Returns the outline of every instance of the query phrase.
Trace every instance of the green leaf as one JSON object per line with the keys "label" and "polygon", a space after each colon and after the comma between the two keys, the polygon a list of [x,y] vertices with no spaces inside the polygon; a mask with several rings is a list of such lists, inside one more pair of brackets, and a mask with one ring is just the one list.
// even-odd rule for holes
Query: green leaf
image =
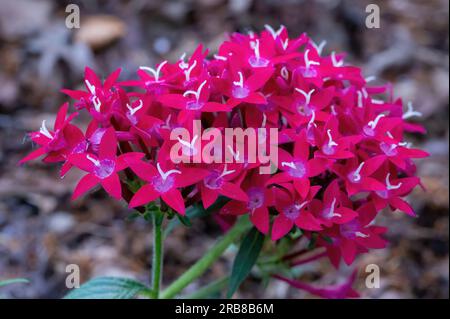
{"label": "green leaf", "polygon": [[1,281],[0,282],[0,287],[1,287],[12,284],[21,283],[29,283],[29,280],[24,278],[15,278],[13,279],[9,279]]}
{"label": "green leaf", "polygon": [[252,268],[257,260],[263,245],[264,239],[264,235],[257,230],[254,226],[248,233],[243,240],[234,261],[228,287],[227,298],[230,298],[249,274]]}
{"label": "green leaf", "polygon": [[141,283],[131,279],[118,277],[97,277],[85,283],[78,288],[75,288],[64,297],[66,299],[133,299],[137,294],[148,291],[147,287]]}

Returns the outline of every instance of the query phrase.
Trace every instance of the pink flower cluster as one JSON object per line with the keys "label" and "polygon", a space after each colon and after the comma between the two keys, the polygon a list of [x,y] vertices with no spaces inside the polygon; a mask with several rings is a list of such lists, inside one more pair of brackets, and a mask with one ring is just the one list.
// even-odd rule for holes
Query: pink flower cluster
{"label": "pink flower cluster", "polygon": [[[139,80],[118,82],[120,70],[115,71],[102,82],[91,69],[86,68],[85,90],[62,90],[73,99],[76,110],[89,113],[91,121],[85,132],[71,122],[78,113],[68,114],[68,103],[60,108],[52,130],[44,122],[40,130],[30,134],[32,140],[41,147],[23,159],[22,163],[43,155],[46,163],[62,163],[61,177],[74,166],[86,172],[73,192],[74,199],[100,184],[113,198],[126,200],[130,207],[139,207],[159,199],[182,216],[186,206],[200,201],[206,209],[221,196],[231,199],[220,210],[221,217],[249,214],[252,224],[276,241],[297,227],[307,236],[316,238],[316,244],[325,247],[330,260],[337,266],[341,258],[350,265],[357,254],[386,246],[382,236],[386,229],[372,223],[382,209],[399,210],[414,217],[414,211],[404,199],[420,182],[411,159],[426,157],[428,153],[414,148],[404,140],[405,132],[425,132],[421,126],[408,122],[409,118],[419,115],[409,104],[404,112],[402,99],[394,100],[389,86],[370,86],[358,67],[346,65],[342,54],[323,55],[323,45],[317,45],[304,34],[291,40],[285,27],[275,30],[268,28],[260,34],[232,34],[212,58],[200,45],[190,58],[183,56],[176,63],[162,62],[156,68],[142,67],[137,71]],[[257,164],[248,162],[204,164],[175,163],[170,160],[171,130],[178,127],[192,128],[193,120],[201,120],[203,130],[212,127],[222,130],[228,127],[257,128],[276,128],[279,133],[277,173],[271,175],[260,175]],[[135,189],[130,186],[132,182],[139,186]]]}

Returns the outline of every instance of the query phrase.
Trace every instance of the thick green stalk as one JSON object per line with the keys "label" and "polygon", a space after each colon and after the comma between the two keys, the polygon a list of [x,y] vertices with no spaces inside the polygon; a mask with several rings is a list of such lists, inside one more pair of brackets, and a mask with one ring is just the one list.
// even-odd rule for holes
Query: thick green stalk
{"label": "thick green stalk", "polygon": [[153,254],[152,263],[152,288],[153,298],[158,299],[159,297],[160,287],[162,275],[162,270],[163,248],[163,244],[162,225],[163,217],[161,212],[157,211],[152,213],[153,229],[153,249],[152,256]]}
{"label": "thick green stalk", "polygon": [[169,299],[174,297],[188,285],[203,274],[223,253],[238,237],[251,227],[250,223],[247,216],[243,216],[224,236],[221,240],[216,243],[204,256],[193,265],[182,275],[161,293],[160,297],[164,299]]}
{"label": "thick green stalk", "polygon": [[229,277],[225,275],[225,277],[219,279],[207,285],[192,293],[188,295],[183,297],[183,299],[202,299],[207,298],[219,292],[227,285],[229,281]]}

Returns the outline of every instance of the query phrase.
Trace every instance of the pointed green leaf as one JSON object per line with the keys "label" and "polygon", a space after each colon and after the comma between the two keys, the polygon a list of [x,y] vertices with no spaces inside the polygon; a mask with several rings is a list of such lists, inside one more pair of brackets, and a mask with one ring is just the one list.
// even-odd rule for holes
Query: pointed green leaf
{"label": "pointed green leaf", "polygon": [[145,285],[132,279],[116,277],[97,277],[85,283],[78,288],[75,288],[64,297],[66,299],[131,299],[141,292],[147,291],[148,289]]}
{"label": "pointed green leaf", "polygon": [[227,294],[227,298],[230,298],[249,274],[252,268],[257,260],[263,245],[264,239],[264,235],[255,228],[253,227],[248,233],[243,240],[234,261]]}

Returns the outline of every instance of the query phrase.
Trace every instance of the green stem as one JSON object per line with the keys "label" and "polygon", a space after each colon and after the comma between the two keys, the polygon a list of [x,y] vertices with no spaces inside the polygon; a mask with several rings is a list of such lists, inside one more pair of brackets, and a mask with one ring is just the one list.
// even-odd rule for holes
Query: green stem
{"label": "green stem", "polygon": [[182,275],[161,293],[160,297],[164,299],[169,299],[174,297],[188,285],[203,274],[223,253],[235,240],[251,226],[248,217],[244,216],[225,234],[223,238],[219,241],[199,260],[193,265]]}
{"label": "green stem", "polygon": [[154,299],[158,299],[159,297],[160,288],[162,273],[163,246],[162,233],[162,226],[163,216],[161,212],[157,211],[152,213],[153,229],[153,247],[152,270],[152,290]]}
{"label": "green stem", "polygon": [[182,298],[185,299],[203,299],[209,297],[214,294],[218,292],[227,285],[229,281],[229,277],[225,275],[225,277],[219,279],[209,284],[190,294]]}

